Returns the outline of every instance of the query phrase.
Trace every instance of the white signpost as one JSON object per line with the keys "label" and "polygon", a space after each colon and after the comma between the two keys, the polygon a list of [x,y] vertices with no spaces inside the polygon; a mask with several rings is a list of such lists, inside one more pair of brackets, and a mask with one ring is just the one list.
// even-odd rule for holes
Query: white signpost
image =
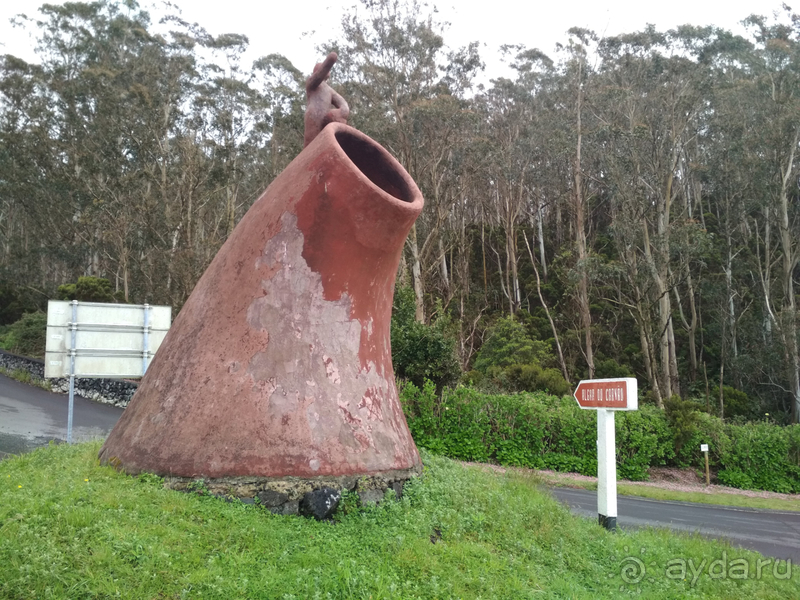
{"label": "white signpost", "polygon": [[70,377],[67,440],[71,444],[74,397],[74,377],[92,378],[109,377],[142,377],[171,325],[171,307],[165,306],[96,303],[73,301],[48,301],[45,367],[45,378]]}
{"label": "white signpost", "polygon": [[610,530],[615,530],[617,517],[616,457],[614,412],[621,410],[638,410],[638,386],[636,378],[622,378],[618,379],[581,380],[573,395],[582,409],[597,410],[598,494],[598,508],[599,524]]}
{"label": "white signpost", "polygon": [[705,472],[706,486],[710,485],[709,457],[708,456],[709,448],[708,444],[701,444],[701,450],[704,454],[705,460]]}

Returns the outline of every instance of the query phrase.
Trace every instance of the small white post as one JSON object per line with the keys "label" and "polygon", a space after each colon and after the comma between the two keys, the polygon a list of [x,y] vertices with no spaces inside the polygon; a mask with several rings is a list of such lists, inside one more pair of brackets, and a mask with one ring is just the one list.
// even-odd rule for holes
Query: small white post
{"label": "small white post", "polygon": [[615,425],[614,410],[597,409],[597,427],[598,434],[597,438],[598,462],[598,487],[597,491],[599,524],[609,530],[615,530],[617,518],[617,495],[615,443]]}

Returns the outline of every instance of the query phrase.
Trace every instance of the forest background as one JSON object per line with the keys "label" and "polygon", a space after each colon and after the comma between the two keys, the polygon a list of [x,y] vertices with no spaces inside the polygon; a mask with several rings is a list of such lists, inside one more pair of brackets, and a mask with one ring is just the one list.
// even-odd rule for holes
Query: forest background
{"label": "forest background", "polygon": [[[351,103],[351,124],[378,140],[398,158],[421,188],[427,204],[407,241],[399,271],[393,342],[397,373],[421,387],[428,378],[441,387],[460,382],[502,391],[545,389],[559,394],[584,378],[637,376],[644,401],[662,407],[674,397],[697,399],[697,406],[723,417],[788,423],[800,418],[800,355],[796,282],[799,261],[800,17],[787,8],[781,16],[747,18],[747,38],[713,27],[684,26],[668,31],[646,30],[610,37],[572,28],[552,55],[520,45],[504,48],[516,76],[475,84],[483,64],[476,43],[452,51],[445,45],[446,27],[415,0],[364,0],[362,10],[344,14],[340,36],[318,48],[341,55],[330,82]],[[156,25],[134,0],[46,5],[27,24],[38,34],[37,63],[6,55],[0,58],[0,326],[14,323],[58,296],[101,299],[182,306],[200,275],[251,204],[302,148],[305,73],[277,53],[244,65],[245,35],[212,35],[172,14]]]}

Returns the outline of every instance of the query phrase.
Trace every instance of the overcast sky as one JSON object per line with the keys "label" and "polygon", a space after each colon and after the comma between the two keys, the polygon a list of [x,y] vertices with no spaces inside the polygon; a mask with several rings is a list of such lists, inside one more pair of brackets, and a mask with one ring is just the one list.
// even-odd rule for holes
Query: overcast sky
{"label": "overcast sky", "polygon": [[[475,41],[481,42],[481,55],[487,66],[485,80],[508,73],[500,62],[498,48],[503,44],[523,44],[551,54],[556,43],[566,41],[565,31],[572,26],[591,28],[601,36],[640,30],[650,22],[662,31],[681,24],[716,25],[741,33],[740,21],[753,13],[769,15],[780,9],[783,0],[551,0],[544,2],[537,0],[454,1],[428,3],[437,7],[439,20],[451,23],[445,34],[445,43],[454,48]],[[308,72],[319,58],[314,50],[318,44],[336,37],[342,14],[358,2],[351,0],[171,0],[181,9],[184,20],[198,23],[212,34],[241,33],[250,37],[249,59],[278,52],[288,57],[301,71]],[[33,61],[32,42],[27,35],[9,24],[9,19],[19,13],[36,14],[42,0],[1,0],[0,5],[0,53],[10,53]],[[148,8],[150,3],[145,0],[140,4],[151,11],[152,20],[157,21],[157,10]]]}

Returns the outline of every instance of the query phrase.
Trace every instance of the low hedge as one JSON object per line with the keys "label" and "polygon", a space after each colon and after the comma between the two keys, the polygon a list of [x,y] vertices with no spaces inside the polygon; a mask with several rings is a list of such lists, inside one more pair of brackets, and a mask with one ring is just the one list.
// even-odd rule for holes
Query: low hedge
{"label": "low hedge", "polygon": [[[408,382],[401,387],[401,399],[410,430],[417,444],[434,452],[456,459],[596,475],[597,468],[595,412],[580,409],[572,397],[554,397],[541,392],[510,394],[488,394],[469,387],[445,389],[440,396],[431,382],[420,388]],[[704,458],[700,450],[700,443],[709,443],[711,464],[720,482],[736,487],[784,492],[800,492],[800,425],[784,427],[765,422],[737,425],[725,423],[716,417],[700,412],[693,416],[689,427],[684,423],[678,433],[663,410],[646,404],[637,411],[621,412],[615,416],[618,476],[630,480],[645,480],[652,465],[703,468]]]}

